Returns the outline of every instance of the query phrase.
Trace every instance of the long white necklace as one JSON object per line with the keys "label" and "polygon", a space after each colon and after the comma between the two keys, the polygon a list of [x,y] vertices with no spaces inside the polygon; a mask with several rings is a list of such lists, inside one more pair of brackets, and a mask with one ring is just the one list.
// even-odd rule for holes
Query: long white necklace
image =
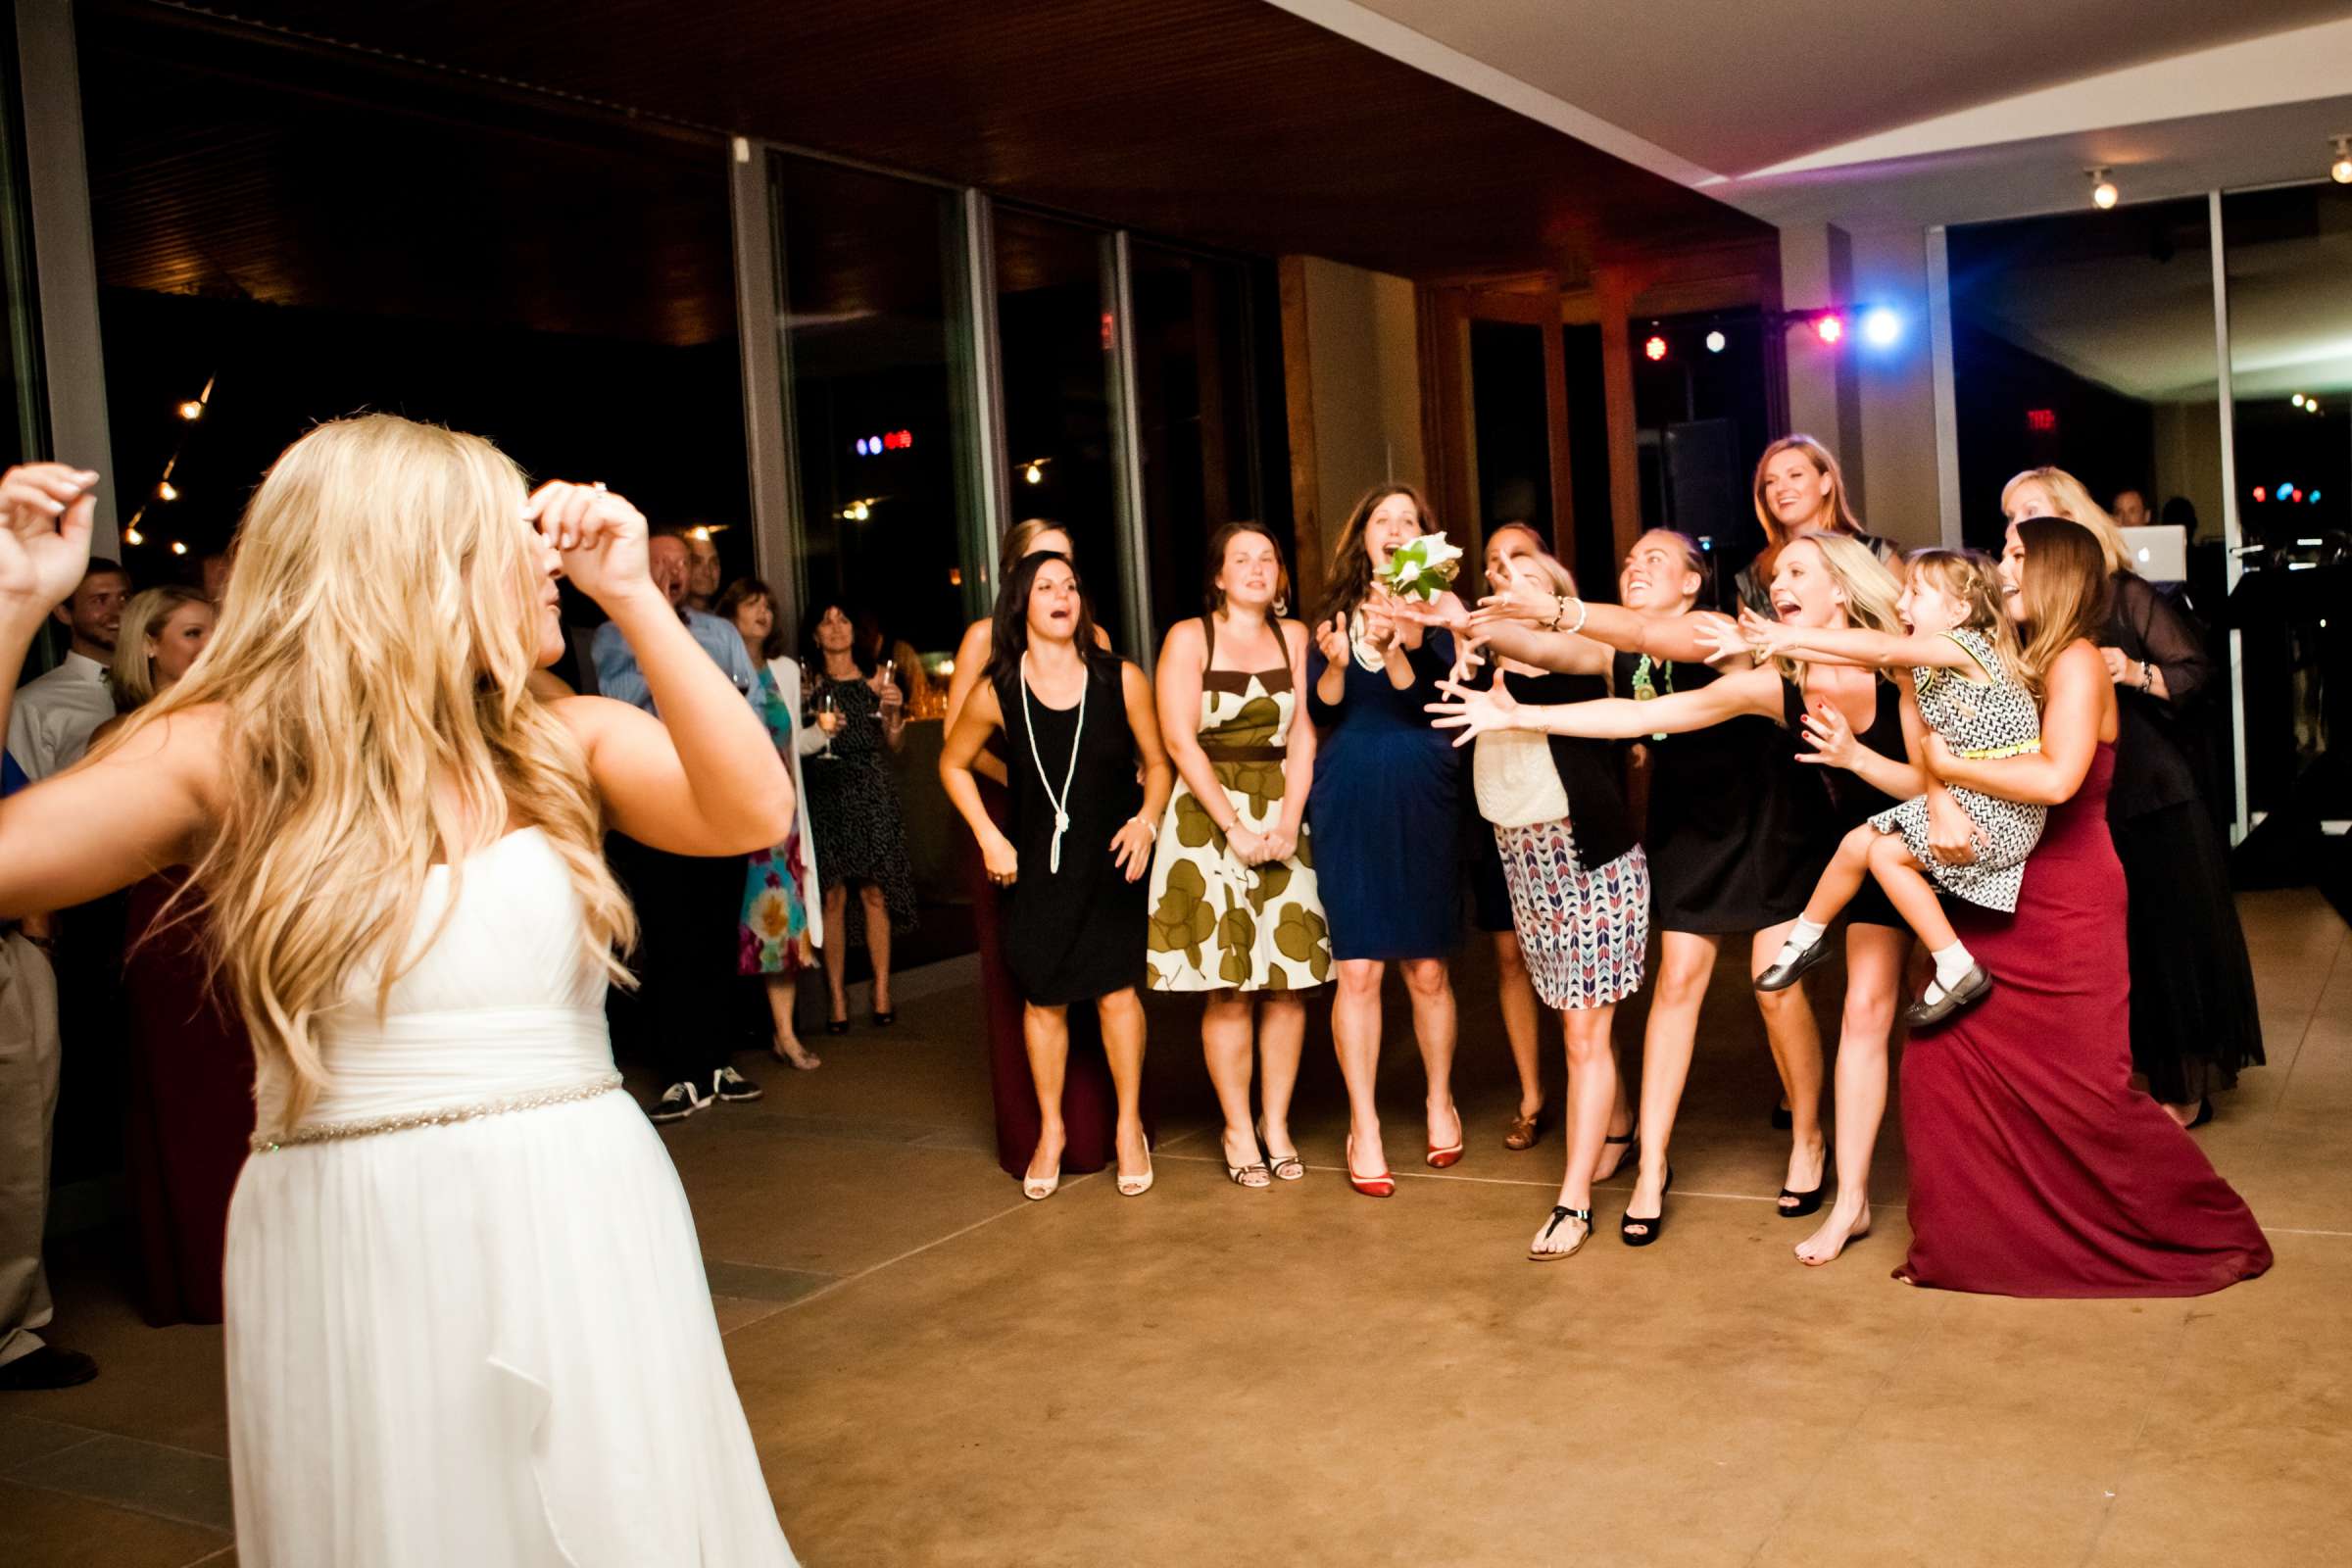
{"label": "long white necklace", "polygon": [[1020,669],[1025,727],[1034,764],[1049,801],[1054,808],[1054,829],[1051,844],[1049,872],[1057,875],[1062,838],[1071,823],[1066,806],[1074,775],[1086,714],[1087,692],[1092,680],[1082,678],[1081,695],[1064,782],[1058,794],[1054,790],[1038,751],[1028,678],[1029,655],[1024,649]]}

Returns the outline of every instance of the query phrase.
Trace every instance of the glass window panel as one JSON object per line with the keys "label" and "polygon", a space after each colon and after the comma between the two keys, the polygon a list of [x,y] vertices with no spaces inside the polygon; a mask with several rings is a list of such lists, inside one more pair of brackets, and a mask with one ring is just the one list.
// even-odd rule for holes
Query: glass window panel
{"label": "glass window panel", "polygon": [[5,405],[0,407],[0,467],[46,455],[46,426],[25,185],[24,156],[13,28],[0,29],[0,288],[6,289],[0,313],[4,318],[5,342],[0,344],[0,375],[6,376]]}
{"label": "glass window panel", "polygon": [[1552,537],[1552,497],[1544,328],[1534,323],[1473,319],[1469,324],[1470,371],[1478,522],[1485,534],[1512,521],[1530,524],[1548,542]]}
{"label": "glass window panel", "polygon": [[1032,516],[1050,517],[1069,531],[1093,613],[1122,652],[1148,659],[1150,653],[1129,637],[1125,601],[1126,540],[1119,518],[1118,447],[1111,379],[1115,363],[1113,318],[1105,284],[1107,236],[1097,230],[1000,207],[994,219],[1005,459],[1011,496],[1007,524]]}
{"label": "glass window panel", "polygon": [[1207,540],[1223,523],[1243,517],[1274,528],[1286,557],[1293,553],[1287,518],[1268,518],[1261,510],[1251,357],[1251,278],[1246,265],[1139,243],[1130,246],[1133,333],[1148,570],[1155,633],[1199,612]]}
{"label": "glass window panel", "polygon": [[[2281,811],[2301,796],[2342,723],[2352,682],[2340,668],[2343,629],[2327,627],[2328,611],[2343,612],[2347,530],[2352,527],[2352,188],[2321,182],[2224,196],[2223,222],[2228,288],[2236,494],[2246,571],[2233,616],[2242,626],[2245,762],[2249,812]],[[2321,815],[2343,814],[2331,805]]]}
{"label": "glass window panel", "polygon": [[968,364],[961,297],[964,269],[960,205],[953,192],[815,160],[780,155],[773,160],[784,273],[784,353],[797,474],[806,610],[836,597],[886,617],[883,636],[927,657],[951,654],[967,619],[964,580],[979,497],[961,454],[968,443],[961,368]]}

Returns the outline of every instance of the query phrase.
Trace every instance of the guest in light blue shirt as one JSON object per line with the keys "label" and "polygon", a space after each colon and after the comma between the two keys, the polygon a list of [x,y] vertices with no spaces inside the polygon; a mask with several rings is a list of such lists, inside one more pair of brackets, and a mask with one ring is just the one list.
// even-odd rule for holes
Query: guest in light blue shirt
{"label": "guest in light blue shirt", "polygon": [[[714,660],[749,701],[758,678],[740,634],[726,621],[685,607],[690,565],[689,550],[683,536],[673,531],[657,532],[648,543],[649,577],[661,588],[696,641]],[[615,624],[607,622],[594,633],[591,650],[600,694],[639,707],[659,716],[634,653]]]}

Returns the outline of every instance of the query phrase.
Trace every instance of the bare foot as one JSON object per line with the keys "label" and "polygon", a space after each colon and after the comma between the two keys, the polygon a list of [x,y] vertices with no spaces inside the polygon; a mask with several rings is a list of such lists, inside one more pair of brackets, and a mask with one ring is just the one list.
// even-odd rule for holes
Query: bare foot
{"label": "bare foot", "polygon": [[795,1068],[801,1070],[813,1070],[821,1065],[821,1059],[808,1051],[804,1045],[795,1038],[781,1035],[771,1046],[771,1054],[778,1059],[787,1062]]}
{"label": "bare foot", "polygon": [[1841,1200],[1835,1204],[1819,1229],[1793,1249],[1797,1260],[1809,1266],[1821,1266],[1837,1259],[1847,1245],[1868,1235],[1871,1228],[1871,1213],[1866,1200],[1850,1206]]}
{"label": "bare foot", "polygon": [[[1813,1194],[1822,1186],[1826,1173],[1828,1153],[1826,1143],[1818,1138],[1808,1145],[1801,1142],[1792,1143],[1784,1184],[1788,1194]],[[1786,1211],[1799,1206],[1800,1199],[1785,1196],[1779,1201],[1779,1206]]]}

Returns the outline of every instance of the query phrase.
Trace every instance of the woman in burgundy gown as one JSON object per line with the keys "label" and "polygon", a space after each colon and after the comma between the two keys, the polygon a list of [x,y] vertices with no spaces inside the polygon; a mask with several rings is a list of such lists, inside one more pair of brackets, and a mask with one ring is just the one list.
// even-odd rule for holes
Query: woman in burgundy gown
{"label": "woman in burgundy gown", "polygon": [[[2025,518],[2011,526],[2001,567],[2006,602],[2027,642],[2027,665],[2044,683],[2041,753],[1997,760],[1957,758],[1931,736],[1925,762],[1942,781],[2052,808],[2042,839],[2027,863],[2014,916],[1956,906],[1955,926],[1996,983],[1985,1002],[1913,1037],[1901,1062],[1902,1112],[1911,1171],[1912,1248],[1896,1278],[1922,1286],[2034,1298],[2180,1297],[2211,1293],[2268,1270],[2273,1255],[2251,1212],[2185,1132],[2152,1098],[2132,1088],[2125,886],[2104,816],[2118,724],[2114,688],[2096,648],[2107,621],[2107,573],[2094,537],[2063,519]],[[1967,857],[1965,823],[1936,835],[1937,854]]]}

